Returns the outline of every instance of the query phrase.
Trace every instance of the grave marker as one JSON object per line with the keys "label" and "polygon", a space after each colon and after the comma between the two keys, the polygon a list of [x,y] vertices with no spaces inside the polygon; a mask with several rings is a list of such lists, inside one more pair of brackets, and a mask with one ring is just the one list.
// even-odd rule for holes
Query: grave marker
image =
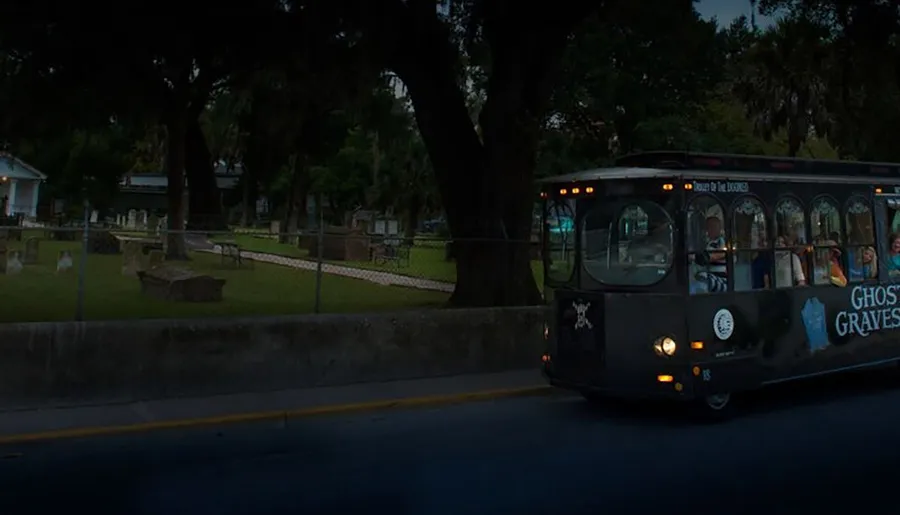
{"label": "grave marker", "polygon": [[17,274],[21,272],[23,268],[20,251],[8,251],[6,258],[5,270],[5,274],[10,275]]}
{"label": "grave marker", "polygon": [[138,271],[142,270],[142,259],[143,249],[142,244],[138,241],[126,241],[122,243],[123,253],[123,258],[122,275],[126,275],[135,276]]}
{"label": "grave marker", "polygon": [[25,247],[23,263],[29,265],[38,263],[39,255],[39,239],[35,237],[31,237],[26,239],[25,243]]}
{"label": "grave marker", "polygon": [[57,265],[56,269],[57,273],[66,272],[72,269],[74,262],[71,250],[63,250],[58,253]]}

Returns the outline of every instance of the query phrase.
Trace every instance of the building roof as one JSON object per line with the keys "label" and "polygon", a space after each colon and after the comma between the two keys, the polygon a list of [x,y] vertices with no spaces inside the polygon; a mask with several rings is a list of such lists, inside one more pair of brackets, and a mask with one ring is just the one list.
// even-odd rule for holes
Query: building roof
{"label": "building roof", "polygon": [[42,181],[46,179],[46,175],[27,163],[16,157],[7,153],[0,153],[0,177],[21,180],[38,180]]}

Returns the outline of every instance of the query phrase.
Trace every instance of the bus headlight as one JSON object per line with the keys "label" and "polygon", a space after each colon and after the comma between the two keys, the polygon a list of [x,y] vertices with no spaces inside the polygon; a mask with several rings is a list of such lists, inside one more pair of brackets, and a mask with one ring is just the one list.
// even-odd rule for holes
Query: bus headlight
{"label": "bus headlight", "polygon": [[676,342],[670,337],[659,337],[654,343],[654,350],[658,356],[673,356],[677,348]]}

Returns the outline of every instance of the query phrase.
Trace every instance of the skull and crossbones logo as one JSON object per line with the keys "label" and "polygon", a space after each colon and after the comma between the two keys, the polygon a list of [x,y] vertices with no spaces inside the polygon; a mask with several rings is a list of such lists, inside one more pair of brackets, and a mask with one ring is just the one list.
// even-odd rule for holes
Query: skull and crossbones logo
{"label": "skull and crossbones logo", "polygon": [[573,302],[572,306],[575,309],[577,318],[574,326],[576,330],[586,327],[589,329],[593,329],[593,325],[587,317],[587,312],[590,306],[590,302],[585,303]]}

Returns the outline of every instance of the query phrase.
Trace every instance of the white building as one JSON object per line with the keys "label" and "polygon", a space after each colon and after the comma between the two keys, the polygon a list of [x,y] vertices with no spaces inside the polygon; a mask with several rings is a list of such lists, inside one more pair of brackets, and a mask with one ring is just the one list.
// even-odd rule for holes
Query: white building
{"label": "white building", "polygon": [[9,154],[0,153],[0,195],[5,211],[3,215],[10,216],[21,214],[27,217],[36,217],[40,191],[40,187],[46,176],[34,167]]}

